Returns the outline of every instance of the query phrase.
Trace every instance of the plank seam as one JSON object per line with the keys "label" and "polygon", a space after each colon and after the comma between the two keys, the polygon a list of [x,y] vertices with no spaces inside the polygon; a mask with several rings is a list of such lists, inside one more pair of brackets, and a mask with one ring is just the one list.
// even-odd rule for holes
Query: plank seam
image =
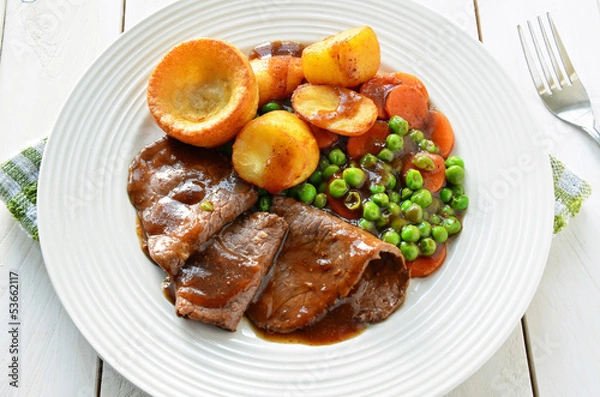
{"label": "plank seam", "polygon": [[534,358],[533,354],[534,354],[532,347],[530,336],[528,330],[528,326],[527,322],[526,315],[524,315],[521,320],[522,331],[524,339],[525,350],[527,359],[528,369],[530,381],[534,397],[538,397],[539,393],[536,375],[535,368]]}
{"label": "plank seam", "polygon": [[478,0],[473,0],[474,10],[475,17],[478,35],[478,40],[483,43],[483,35],[480,21],[479,8]]}

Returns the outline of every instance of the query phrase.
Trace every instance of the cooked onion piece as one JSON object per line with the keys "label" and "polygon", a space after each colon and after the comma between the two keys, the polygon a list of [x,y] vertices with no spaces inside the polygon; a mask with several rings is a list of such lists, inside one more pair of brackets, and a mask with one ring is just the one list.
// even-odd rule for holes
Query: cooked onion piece
{"label": "cooked onion piece", "polygon": [[200,38],[178,44],[162,58],[150,76],[147,95],[150,111],[160,127],[170,136],[189,144],[205,147],[215,147],[232,139],[245,123],[255,116],[258,105],[258,85],[248,59],[233,45],[222,40],[210,38]]}

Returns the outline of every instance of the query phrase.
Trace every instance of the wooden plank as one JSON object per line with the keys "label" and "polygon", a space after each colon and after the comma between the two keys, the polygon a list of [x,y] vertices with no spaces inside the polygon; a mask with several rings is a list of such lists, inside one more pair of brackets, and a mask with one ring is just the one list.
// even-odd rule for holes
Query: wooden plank
{"label": "wooden plank", "polygon": [[[8,1],[3,52],[0,64],[0,138],[0,158],[5,159],[30,143],[48,135],[61,107],[75,83],[88,66],[105,47],[120,33],[121,7],[115,2],[108,4],[70,0],[27,2]],[[6,379],[0,382],[0,396],[22,395],[91,396],[95,395],[97,356],[74,326],[58,299],[49,281],[42,259],[39,244],[30,240],[2,206],[0,210],[0,317],[3,327],[8,324],[9,270],[19,274],[20,327],[19,332],[19,389],[12,388]],[[7,348],[12,342],[4,329],[0,334],[1,358],[2,367],[6,369],[12,357]]]}
{"label": "wooden plank", "polygon": [[[600,219],[600,196],[593,194],[584,204],[579,216],[571,222],[567,229],[554,238],[547,266],[538,290],[526,314],[532,362],[539,395],[596,395],[600,389],[600,343],[600,269],[597,265],[600,254],[600,247],[597,243],[597,226]],[[506,1],[479,0],[484,42],[489,51],[494,55],[520,87],[531,110],[531,117],[537,121],[540,128],[537,138],[541,148],[546,149],[560,158],[573,170],[589,181],[596,190],[600,187],[600,158],[597,145],[580,131],[556,119],[546,110],[537,96],[529,77],[516,32],[516,25],[550,10],[572,60],[591,97],[596,114],[600,116],[600,76],[597,72],[600,59],[596,44],[600,35],[600,22],[599,3],[594,0],[581,0],[575,4],[557,0]]]}

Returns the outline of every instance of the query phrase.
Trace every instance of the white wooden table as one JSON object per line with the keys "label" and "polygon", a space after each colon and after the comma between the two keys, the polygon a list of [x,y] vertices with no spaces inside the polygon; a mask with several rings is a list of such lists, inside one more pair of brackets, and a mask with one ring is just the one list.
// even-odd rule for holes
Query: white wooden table
{"label": "white wooden table", "polygon": [[[579,216],[570,223],[569,227],[554,238],[545,272],[537,293],[521,322],[514,324],[514,331],[503,346],[482,368],[450,394],[456,396],[506,395],[511,396],[600,396],[600,245],[597,238],[600,221],[600,196],[597,192],[586,201]],[[0,63],[0,160],[7,158],[26,145],[48,134],[62,105],[79,78],[99,54],[124,31],[173,0],[7,0],[4,46]],[[4,208],[0,208],[0,396],[139,396],[144,394],[100,359],[74,326],[54,292],[46,273],[38,244],[29,239]],[[534,90],[521,54],[516,25],[551,10],[574,63],[591,96],[596,112],[600,116],[600,0],[419,0],[441,13],[484,45],[519,85],[542,132],[541,142],[575,171],[589,181],[596,190],[600,190],[600,148],[582,133],[556,119],[545,110]],[[9,386],[10,340],[8,331],[9,275],[10,271],[18,273],[21,325],[19,337],[19,389]]]}

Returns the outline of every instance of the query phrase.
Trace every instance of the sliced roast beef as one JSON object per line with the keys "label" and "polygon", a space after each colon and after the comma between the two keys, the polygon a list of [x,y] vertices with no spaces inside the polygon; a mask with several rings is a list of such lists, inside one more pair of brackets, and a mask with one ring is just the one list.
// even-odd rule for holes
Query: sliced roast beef
{"label": "sliced roast beef", "polygon": [[[256,326],[269,332],[288,333],[318,322],[341,303],[352,301],[357,302],[360,307],[353,306],[355,310],[354,315],[359,321],[377,321],[386,317],[402,304],[408,279],[404,260],[398,248],[382,241],[369,233],[330,214],[298,202],[290,198],[276,197],[273,202],[272,210],[284,218],[289,225],[289,231],[280,253],[264,281],[259,292],[246,312]],[[391,274],[392,278],[383,280]]]}
{"label": "sliced roast beef", "polygon": [[202,245],[215,233],[253,205],[259,199],[256,190],[236,175],[229,161],[217,152],[184,144],[174,139],[166,137],[160,139],[143,149],[132,162],[129,172],[128,191],[131,202],[137,210],[140,222],[143,245],[150,257],[171,275],[176,275],[183,264],[193,253],[202,249]]}
{"label": "sliced roast beef", "polygon": [[282,218],[274,214],[259,212],[240,217],[211,238],[207,244],[205,250],[190,257],[177,275],[172,280],[175,298],[176,313],[180,316],[211,323],[228,330],[235,331],[238,324],[265,274],[270,267],[287,230],[287,224]]}

